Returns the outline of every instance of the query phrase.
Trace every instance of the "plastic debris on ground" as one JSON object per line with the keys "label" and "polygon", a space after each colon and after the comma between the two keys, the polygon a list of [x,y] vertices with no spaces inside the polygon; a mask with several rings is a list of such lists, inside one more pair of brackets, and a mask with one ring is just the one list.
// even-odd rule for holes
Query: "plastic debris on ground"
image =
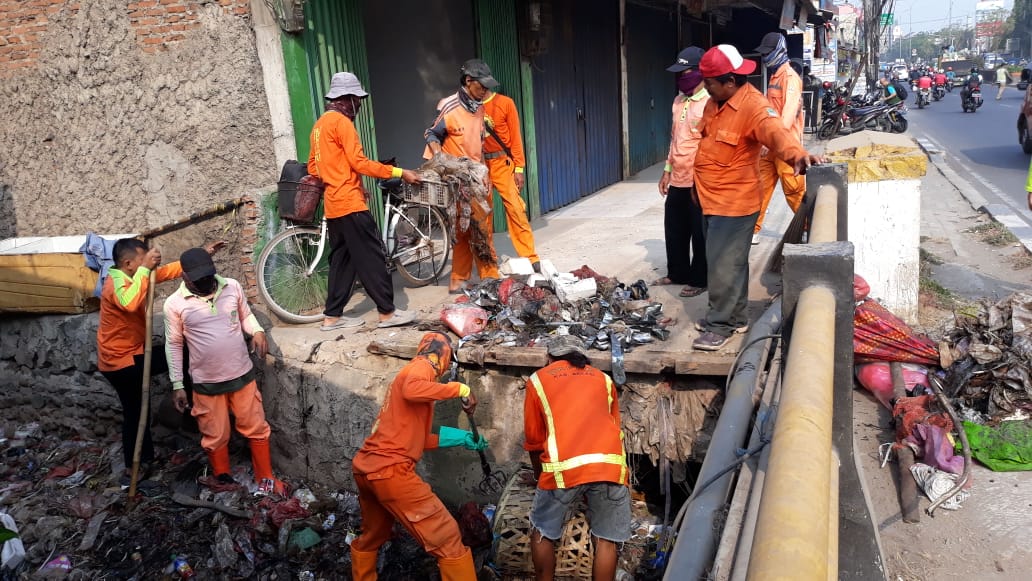
{"label": "plastic debris on ground", "polygon": [[[911,466],[911,471],[916,481],[930,501],[934,502],[954,488],[959,477],[957,474],[942,471],[922,463],[916,463]],[[939,506],[948,510],[960,510],[962,502],[971,495],[967,490],[962,490]]]}
{"label": "plastic debris on ground", "polygon": [[[514,275],[499,279],[489,279],[464,290],[464,296],[442,309],[441,318],[465,343],[506,347],[515,346],[534,346],[554,334],[568,334],[578,336],[591,348],[610,352],[614,341],[619,341],[619,348],[613,353],[630,351],[637,346],[668,339],[673,321],[664,316],[662,303],[650,299],[647,285],[642,279],[628,285],[616,279],[599,274],[586,265],[569,273],[558,272],[549,260],[540,260],[541,275]],[[483,314],[488,316],[481,324]]]}

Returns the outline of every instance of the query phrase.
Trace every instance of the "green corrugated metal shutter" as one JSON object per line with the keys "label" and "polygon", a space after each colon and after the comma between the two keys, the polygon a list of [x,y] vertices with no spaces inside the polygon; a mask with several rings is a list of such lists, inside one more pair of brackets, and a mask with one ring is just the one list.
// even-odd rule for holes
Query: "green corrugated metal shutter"
{"label": "green corrugated metal shutter", "polygon": [[[533,143],[535,133],[533,115],[528,115],[525,98],[529,85],[524,82],[519,53],[517,21],[515,0],[476,0],[475,4],[478,30],[478,56],[488,63],[494,76],[501,84],[501,92],[513,99],[519,112],[527,162],[527,184],[522,193],[524,199],[533,216],[537,215],[539,197],[536,174],[536,158]],[[505,232],[507,224],[503,205],[495,191],[494,208],[494,228],[496,232]]]}
{"label": "green corrugated metal shutter", "polygon": [[[363,22],[363,2],[359,0],[310,0],[304,4],[306,27],[300,39],[307,62],[307,75],[288,75],[288,87],[294,111],[294,132],[299,156],[306,161],[309,150],[309,135],[316,119],[324,112],[324,98],[334,72],[352,71],[367,89],[370,85]],[[366,155],[369,159],[376,159],[377,150],[372,112],[372,95],[364,100],[356,124]],[[364,178],[365,187],[371,195],[370,208],[378,224],[381,219],[382,201],[374,179]],[[296,72],[299,59],[297,52],[285,50],[285,56]],[[303,105],[306,97],[311,108]]]}

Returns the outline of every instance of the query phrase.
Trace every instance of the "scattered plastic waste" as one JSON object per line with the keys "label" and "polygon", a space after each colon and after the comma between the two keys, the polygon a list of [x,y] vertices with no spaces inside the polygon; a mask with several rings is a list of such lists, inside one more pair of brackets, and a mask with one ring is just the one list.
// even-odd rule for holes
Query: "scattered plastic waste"
{"label": "scattered plastic waste", "polygon": [[322,523],[322,527],[324,531],[332,529],[336,521],[336,514],[330,513]]}
{"label": "scattered plastic waste", "polygon": [[495,512],[497,508],[495,504],[487,504],[482,507],[482,512],[489,522],[493,523]]}
{"label": "scattered plastic waste", "polygon": [[315,502],[317,500],[316,496],[312,492],[312,491],[306,488],[299,488],[293,495],[294,498],[298,499],[300,505],[306,509],[308,509],[311,503]]}
{"label": "scattered plastic waste", "polygon": [[291,533],[288,548],[295,548],[299,550],[305,550],[310,548],[321,542],[321,538],[315,531],[308,527]]}
{"label": "scattered plastic waste", "polygon": [[14,535],[13,537],[3,541],[0,551],[0,567],[12,570],[17,569],[21,564],[25,557],[25,550],[22,542],[18,535],[18,528],[13,517],[4,512],[0,512],[0,526],[10,532],[7,536]]}
{"label": "scattered plastic waste", "polygon": [[187,560],[185,556],[174,556],[172,564],[172,572],[178,574],[181,579],[187,579],[195,577],[195,573]]}
{"label": "scattered plastic waste", "polygon": [[484,308],[469,304],[457,303],[446,305],[441,312],[440,318],[451,330],[461,337],[483,332],[488,324],[489,314]]}
{"label": "scattered plastic waste", "polygon": [[303,570],[298,573],[298,581],[315,581],[317,576],[311,571],[307,570]]}
{"label": "scattered plastic waste", "polygon": [[59,555],[44,564],[41,569],[44,573],[58,571],[69,571],[73,568],[71,559],[66,555]]}
{"label": "scattered plastic waste", "polygon": [[[926,495],[933,503],[955,487],[959,475],[938,470],[928,465],[920,463],[916,463],[911,466],[911,471],[915,479]],[[960,510],[962,502],[971,495],[967,490],[961,490],[954,496],[939,506],[944,509],[951,510]]]}

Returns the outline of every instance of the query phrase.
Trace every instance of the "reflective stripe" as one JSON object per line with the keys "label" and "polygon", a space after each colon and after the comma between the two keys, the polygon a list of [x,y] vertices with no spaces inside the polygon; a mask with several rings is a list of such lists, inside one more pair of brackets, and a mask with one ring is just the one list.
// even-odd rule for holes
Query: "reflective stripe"
{"label": "reflective stripe", "polygon": [[[563,461],[542,463],[542,471],[552,473],[558,488],[565,488],[563,476],[563,472],[586,465],[599,463],[619,465],[621,469],[619,483],[627,484],[627,472],[626,453],[622,443],[624,435],[621,429],[620,433],[621,443],[621,454],[610,454],[596,453],[580,455]],[[559,459],[559,455],[554,420],[545,392],[538,376],[536,372],[529,378],[541,402],[548,428],[547,447],[550,458]],[[611,378],[603,373],[606,379],[607,393],[610,409],[614,399],[614,389]]]}
{"label": "reflective stripe", "polygon": [[[555,431],[554,419],[546,396],[540,380],[535,372],[530,379],[541,402],[544,414],[546,418],[548,429],[547,445],[550,459],[559,457]],[[558,488],[564,488],[564,485],[561,472],[554,474]]]}

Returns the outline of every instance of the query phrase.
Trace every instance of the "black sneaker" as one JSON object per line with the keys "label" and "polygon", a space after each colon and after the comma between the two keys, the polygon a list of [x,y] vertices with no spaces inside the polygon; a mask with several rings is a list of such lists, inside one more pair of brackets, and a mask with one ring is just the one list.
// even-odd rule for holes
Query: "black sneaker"
{"label": "black sneaker", "polygon": [[[694,323],[694,327],[697,331],[702,332],[706,332],[706,328],[707,322],[705,318],[700,318],[702,319],[697,319]],[[737,334],[743,334],[749,331],[749,325],[747,324],[742,326],[735,328],[734,333]]]}
{"label": "black sneaker", "polygon": [[729,342],[731,337],[725,337],[712,332],[704,332],[694,340],[692,346],[694,350],[711,351],[717,351],[723,348]]}

